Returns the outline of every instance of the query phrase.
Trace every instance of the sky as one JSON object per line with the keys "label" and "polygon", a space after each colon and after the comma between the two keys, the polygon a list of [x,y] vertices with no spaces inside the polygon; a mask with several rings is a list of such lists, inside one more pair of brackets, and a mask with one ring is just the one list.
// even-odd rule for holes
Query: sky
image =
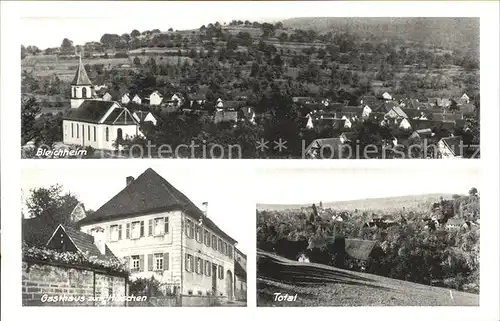
{"label": "sky", "polygon": [[434,193],[455,194],[467,194],[471,186],[480,189],[480,173],[478,168],[462,168],[455,166],[442,166],[450,163],[445,162],[432,167],[415,166],[375,168],[327,169],[323,168],[311,169],[264,169],[259,177],[260,193],[257,201],[261,204],[308,204],[321,202],[331,202],[372,198],[428,194]]}
{"label": "sky", "polygon": [[196,29],[217,21],[222,24],[233,20],[270,22],[298,16],[302,10],[295,5],[285,7],[280,4],[266,4],[271,10],[261,10],[263,4],[247,3],[212,2],[208,3],[198,2],[143,2],[139,4],[127,1],[119,3],[106,3],[92,2],[62,3],[55,6],[52,2],[48,7],[44,5],[35,9],[28,7],[22,13],[20,38],[23,45],[35,45],[41,49],[60,46],[64,37],[72,40],[76,46],[91,41],[99,41],[103,33],[114,33],[118,34],[129,33],[135,29],[140,31],[156,29],[166,31],[170,28],[177,30]]}
{"label": "sky", "polygon": [[[255,205],[254,201],[245,197],[246,181],[252,178],[237,170],[225,169],[221,171],[215,171],[207,170],[207,166],[178,166],[172,167],[164,165],[150,167],[188,197],[196,205],[202,210],[202,202],[208,201],[208,216],[224,231],[238,242],[237,247],[245,253],[254,243],[255,233],[249,233],[248,226],[255,226]],[[147,166],[119,166],[116,162],[102,163],[97,167],[89,161],[84,165],[79,164],[79,170],[75,170],[75,162],[71,163],[66,167],[55,166],[43,169],[35,167],[24,169],[22,173],[22,192],[24,200],[28,197],[30,189],[49,186],[59,184],[63,186],[64,191],[74,193],[87,209],[96,210],[103,205],[126,186],[126,176],[132,176],[136,178],[148,168]],[[139,164],[143,163],[143,160],[139,160]]]}

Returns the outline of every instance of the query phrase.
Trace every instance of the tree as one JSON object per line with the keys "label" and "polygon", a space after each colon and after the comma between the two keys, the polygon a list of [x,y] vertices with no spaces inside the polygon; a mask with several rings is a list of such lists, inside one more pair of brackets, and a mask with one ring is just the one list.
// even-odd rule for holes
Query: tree
{"label": "tree", "polygon": [[26,49],[22,44],[21,46],[21,60],[22,60],[26,57],[27,53],[26,55]]}
{"label": "tree", "polygon": [[39,188],[31,189],[29,198],[26,201],[26,206],[28,210],[28,214],[32,217],[43,218],[49,223],[71,225],[75,224],[71,220],[71,214],[72,210],[79,202],[75,195],[69,193],[63,193],[63,189],[61,185],[53,185],[47,188]]}
{"label": "tree", "polygon": [[67,38],[64,38],[61,45],[60,50],[61,48],[61,53],[70,54],[74,52],[74,49],[73,42]]}
{"label": "tree", "polygon": [[21,113],[21,136],[22,140],[21,143],[24,144],[34,138],[34,133],[33,129],[34,129],[35,118],[41,111],[41,107],[37,103],[35,98],[31,96],[22,96]]}
{"label": "tree", "polygon": [[132,38],[136,38],[140,36],[141,34],[138,30],[134,29],[131,33],[132,34],[130,34]]}
{"label": "tree", "polygon": [[100,42],[107,48],[115,48],[117,44],[118,44],[120,40],[120,36],[116,34],[108,34],[106,33],[101,37]]}
{"label": "tree", "polygon": [[473,187],[469,190],[469,196],[477,196],[478,192],[477,188]]}

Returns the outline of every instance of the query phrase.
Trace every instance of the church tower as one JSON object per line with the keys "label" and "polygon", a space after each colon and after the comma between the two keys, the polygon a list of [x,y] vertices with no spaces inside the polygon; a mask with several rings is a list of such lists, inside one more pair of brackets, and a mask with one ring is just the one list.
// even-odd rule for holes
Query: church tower
{"label": "church tower", "polygon": [[71,108],[78,108],[82,104],[84,100],[92,98],[92,84],[85,70],[81,57],[81,52],[79,58],[79,64],[77,69],[76,74],[71,84]]}

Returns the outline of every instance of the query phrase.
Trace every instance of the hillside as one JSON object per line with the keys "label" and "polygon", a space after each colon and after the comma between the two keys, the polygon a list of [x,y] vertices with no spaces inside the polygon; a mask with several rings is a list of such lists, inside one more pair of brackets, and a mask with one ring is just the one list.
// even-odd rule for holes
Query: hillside
{"label": "hillside", "polygon": [[283,21],[283,27],[301,29],[311,29],[317,32],[350,32],[362,37],[381,40],[386,39],[396,39],[424,44],[434,46],[442,47],[454,50],[479,52],[479,18],[456,18],[452,17],[448,18],[388,18],[382,17],[378,18],[348,17],[315,17],[313,18],[297,18],[287,19]]}
{"label": "hillside", "polygon": [[[404,207],[409,210],[425,207],[426,208],[432,202],[436,202],[442,197],[445,199],[450,199],[452,195],[450,194],[425,194],[421,195],[398,196],[392,197],[363,199],[343,201],[333,202],[323,202],[323,208],[331,208],[337,210],[375,210],[401,209]],[[313,204],[257,204],[257,210],[273,210],[280,211],[285,210],[298,209],[311,206]]]}
{"label": "hillside", "polygon": [[[354,272],[314,263],[301,263],[283,258],[267,252],[258,251],[257,274],[257,306],[479,306],[479,295],[471,294],[452,290],[392,279],[365,273]],[[273,293],[278,292],[293,295],[297,294],[297,302],[275,302]]]}

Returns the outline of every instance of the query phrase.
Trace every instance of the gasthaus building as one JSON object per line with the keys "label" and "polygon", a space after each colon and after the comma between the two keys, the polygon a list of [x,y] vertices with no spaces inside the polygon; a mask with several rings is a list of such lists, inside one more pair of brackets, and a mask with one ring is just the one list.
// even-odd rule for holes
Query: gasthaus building
{"label": "gasthaus building", "polygon": [[137,178],[127,177],[124,189],[93,213],[79,221],[81,230],[96,237],[105,238],[105,243],[117,257],[124,259],[131,272],[131,278],[154,278],[160,281],[166,292],[187,296],[214,296],[230,301],[234,300],[234,248],[236,241],[223,231],[201,210],[191,202],[188,198],[152,169],[148,169]]}

